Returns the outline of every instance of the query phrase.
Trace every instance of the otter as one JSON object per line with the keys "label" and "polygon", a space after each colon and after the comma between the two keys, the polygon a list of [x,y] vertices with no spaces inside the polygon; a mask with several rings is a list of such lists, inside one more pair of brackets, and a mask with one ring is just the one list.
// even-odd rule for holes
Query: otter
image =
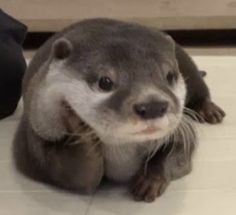
{"label": "otter", "polygon": [[182,177],[191,172],[192,166],[192,158],[197,142],[197,137],[193,120],[213,124],[221,122],[225,115],[224,111],[212,102],[208,88],[203,80],[204,76],[187,53],[168,35],[152,27],[146,27],[138,24],[102,18],[84,20],[71,26],[56,34],[41,47],[33,58],[26,72],[23,82],[23,92],[24,110],[14,140],[13,153],[17,169],[31,178],[69,190],[84,193],[90,193],[96,190],[104,178],[120,183],[126,183],[135,200],[152,202],[165,191],[171,181]]}

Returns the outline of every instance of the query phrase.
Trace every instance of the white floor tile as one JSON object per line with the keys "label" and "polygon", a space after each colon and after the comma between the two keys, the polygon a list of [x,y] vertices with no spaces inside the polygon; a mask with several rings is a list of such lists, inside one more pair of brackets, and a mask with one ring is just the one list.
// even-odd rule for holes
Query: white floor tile
{"label": "white floor tile", "polygon": [[128,193],[126,188],[121,188],[114,186],[108,186],[99,190],[94,197],[89,197],[62,192],[51,187],[30,180],[16,172],[13,166],[11,158],[11,144],[16,125],[21,114],[22,108],[19,108],[16,114],[4,120],[0,121],[0,215],[11,215],[16,214],[20,215],[43,214],[52,215],[56,214],[67,215],[75,214],[102,215],[150,215],[154,214],[169,215],[200,215],[198,214],[215,215],[221,214],[236,215],[236,104],[236,56],[195,56],[194,58],[201,69],[207,71],[207,76],[205,79],[211,89],[213,100],[222,107],[226,111],[227,116],[223,124],[219,125],[198,125],[200,139],[198,149],[194,158],[194,163],[193,172],[186,177],[172,183],[166,193],[152,204],[134,202]]}
{"label": "white floor tile", "polygon": [[3,215],[62,215],[85,215],[89,205],[90,201],[90,197],[83,197],[66,193],[52,192],[25,192],[6,192],[0,193],[0,214]]}
{"label": "white floor tile", "polygon": [[1,192],[11,192],[16,191],[14,192],[29,191],[46,191],[50,190],[46,185],[39,183],[29,179],[22,175],[17,171],[16,170],[12,162],[0,162],[0,194],[1,196]]}
{"label": "white floor tile", "polygon": [[146,203],[134,202],[127,198],[125,194],[121,192],[114,193],[114,191],[110,191],[111,194],[104,193],[100,193],[94,200],[92,205],[89,209],[88,215],[159,215],[157,214],[166,215],[197,215],[201,214],[206,215],[215,215],[219,214],[235,215],[236,192],[220,191],[210,191],[205,191],[166,192],[162,197],[158,199],[153,203]]}

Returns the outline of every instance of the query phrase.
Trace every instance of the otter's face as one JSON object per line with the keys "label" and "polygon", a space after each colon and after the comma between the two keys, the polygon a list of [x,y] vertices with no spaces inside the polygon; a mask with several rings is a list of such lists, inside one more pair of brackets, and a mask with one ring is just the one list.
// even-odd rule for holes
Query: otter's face
{"label": "otter's face", "polygon": [[55,61],[54,64],[58,64],[64,75],[67,80],[64,94],[64,98],[79,117],[92,127],[103,141],[108,144],[131,143],[137,143],[159,139],[171,134],[178,125],[182,116],[185,99],[185,83],[179,71],[177,62],[175,56],[173,45],[168,39],[163,39],[162,48],[154,50],[146,47],[139,49],[126,42],[126,41],[108,44],[100,49],[83,54],[83,52],[77,53],[75,47],[71,50],[71,55],[66,59]]}

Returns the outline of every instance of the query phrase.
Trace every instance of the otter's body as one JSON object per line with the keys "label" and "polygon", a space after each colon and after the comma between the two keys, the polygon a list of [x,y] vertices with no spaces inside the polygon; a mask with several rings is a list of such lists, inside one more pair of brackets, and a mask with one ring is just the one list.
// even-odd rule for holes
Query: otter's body
{"label": "otter's body", "polygon": [[133,24],[107,19],[92,19],[78,23],[57,34],[44,44],[35,55],[25,75],[23,85],[24,112],[15,137],[14,146],[14,155],[18,169],[33,178],[74,190],[91,191],[97,188],[104,176],[115,181],[131,183],[131,191],[137,199],[151,201],[163,192],[171,180],[184,176],[191,171],[191,159],[197,140],[189,115],[196,111],[202,120],[212,123],[220,122],[224,116],[223,111],[211,102],[209,92],[196,66],[188,55],[168,36],[156,30]]}

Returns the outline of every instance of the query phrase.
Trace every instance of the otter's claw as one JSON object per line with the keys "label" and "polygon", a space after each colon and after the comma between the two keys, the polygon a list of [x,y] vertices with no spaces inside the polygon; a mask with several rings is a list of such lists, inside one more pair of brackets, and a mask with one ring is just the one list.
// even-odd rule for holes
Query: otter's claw
{"label": "otter's claw", "polygon": [[138,175],[135,179],[134,183],[131,187],[131,192],[134,197],[135,200],[138,201],[153,202],[156,198],[163,194],[163,193],[166,189],[169,183],[162,177],[160,176],[152,176]]}
{"label": "otter's claw", "polygon": [[206,122],[212,124],[216,124],[222,122],[224,117],[225,117],[225,112],[219,107],[214,103],[212,101],[208,100],[202,106],[197,112],[199,114],[200,122]]}

